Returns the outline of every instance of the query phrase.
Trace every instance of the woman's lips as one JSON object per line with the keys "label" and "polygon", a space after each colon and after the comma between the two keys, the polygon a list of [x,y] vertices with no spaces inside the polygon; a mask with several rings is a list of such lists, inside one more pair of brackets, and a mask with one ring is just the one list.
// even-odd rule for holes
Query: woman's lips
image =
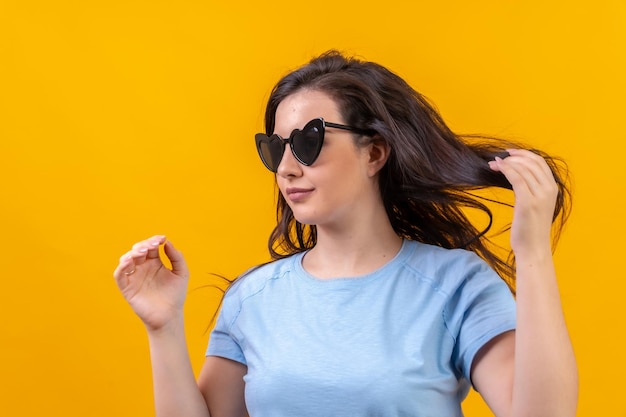
{"label": "woman's lips", "polygon": [[287,188],[286,190],[286,194],[290,201],[295,202],[299,202],[307,198],[313,191],[313,189],[293,188]]}

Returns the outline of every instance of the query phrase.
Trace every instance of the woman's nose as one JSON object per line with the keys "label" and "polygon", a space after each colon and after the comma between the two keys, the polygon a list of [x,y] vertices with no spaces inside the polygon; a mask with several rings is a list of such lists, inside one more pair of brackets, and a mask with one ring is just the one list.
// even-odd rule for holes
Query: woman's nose
{"label": "woman's nose", "polygon": [[292,176],[296,176],[302,173],[301,166],[294,156],[289,145],[287,143],[285,149],[280,162],[277,169],[277,174],[284,177]]}

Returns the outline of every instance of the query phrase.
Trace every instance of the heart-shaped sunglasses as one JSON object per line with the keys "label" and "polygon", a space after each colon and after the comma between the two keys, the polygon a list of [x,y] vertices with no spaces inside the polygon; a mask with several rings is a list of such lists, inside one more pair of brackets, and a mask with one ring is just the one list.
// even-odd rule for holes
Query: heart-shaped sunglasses
{"label": "heart-shaped sunglasses", "polygon": [[374,133],[370,130],[360,129],[345,125],[325,121],[321,118],[317,118],[308,122],[303,129],[294,129],[288,138],[283,138],[277,134],[267,135],[263,133],[257,133],[255,136],[257,150],[262,161],[267,168],[276,173],[285,149],[286,143],[289,143],[292,153],[298,162],[306,166],[312,165],[319,155],[323,144],[326,127],[335,128],[351,131],[365,135],[370,135]]}

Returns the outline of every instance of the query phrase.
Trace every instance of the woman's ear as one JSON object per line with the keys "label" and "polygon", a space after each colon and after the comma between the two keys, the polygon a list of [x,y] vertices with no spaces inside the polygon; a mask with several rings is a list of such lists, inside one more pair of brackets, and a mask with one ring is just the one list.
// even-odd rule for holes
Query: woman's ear
{"label": "woman's ear", "polygon": [[374,137],[371,143],[367,145],[368,155],[368,174],[371,176],[375,176],[382,168],[386,163],[389,157],[391,149],[389,145],[386,141],[381,138]]}

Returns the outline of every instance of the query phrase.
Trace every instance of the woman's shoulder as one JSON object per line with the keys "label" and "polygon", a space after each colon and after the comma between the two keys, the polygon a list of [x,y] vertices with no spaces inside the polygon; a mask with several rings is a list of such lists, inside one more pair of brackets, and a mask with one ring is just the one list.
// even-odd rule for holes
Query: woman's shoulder
{"label": "woman's shoulder", "polygon": [[287,257],[257,265],[250,268],[237,277],[227,290],[227,295],[230,294],[241,300],[261,291],[266,287],[269,282],[286,278],[294,269],[296,259],[302,254],[296,254]]}
{"label": "woman's shoulder", "polygon": [[429,269],[438,269],[452,266],[467,265],[473,265],[488,266],[475,252],[459,248],[451,249],[416,241],[406,241],[407,246],[410,248],[410,255],[406,258],[407,262]]}
{"label": "woman's shoulder", "polygon": [[481,281],[501,281],[499,275],[481,258],[474,252],[463,249],[450,249],[414,241],[407,241],[410,250],[404,260],[404,267],[422,280],[429,281],[434,288],[446,292],[454,292],[458,287],[479,277]]}

